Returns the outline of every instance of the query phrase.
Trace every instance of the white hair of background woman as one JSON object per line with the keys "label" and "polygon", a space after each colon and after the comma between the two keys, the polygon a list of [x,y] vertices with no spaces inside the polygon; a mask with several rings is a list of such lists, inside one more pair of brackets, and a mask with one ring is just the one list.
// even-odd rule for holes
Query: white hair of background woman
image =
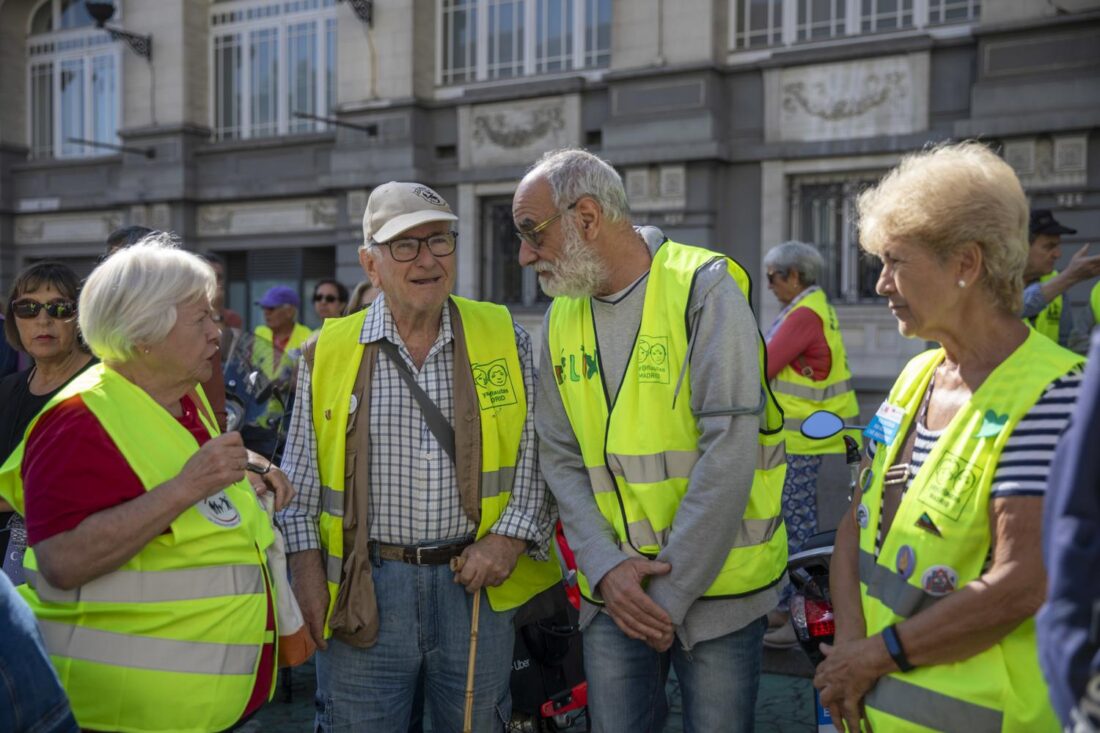
{"label": "white hair of background woman", "polygon": [[788,241],[774,247],[767,252],[764,259],[764,265],[771,268],[785,278],[791,270],[799,273],[801,284],[808,287],[817,283],[824,269],[824,261],[818,249],[812,245],[798,241]]}
{"label": "white hair of background woman", "polygon": [[140,347],[162,342],[177,322],[177,306],[213,298],[216,290],[215,275],[210,265],[197,255],[180,248],[178,238],[171,234],[156,232],[110,256],[92,272],[81,291],[78,310],[80,327],[92,352],[107,364],[124,363],[133,357]]}
{"label": "white hair of background woman", "polygon": [[550,186],[555,206],[562,211],[585,195],[599,202],[608,221],[615,223],[630,220],[629,205],[621,177],[610,164],[589,152],[579,149],[562,149],[545,154],[532,168],[531,172],[544,176]]}

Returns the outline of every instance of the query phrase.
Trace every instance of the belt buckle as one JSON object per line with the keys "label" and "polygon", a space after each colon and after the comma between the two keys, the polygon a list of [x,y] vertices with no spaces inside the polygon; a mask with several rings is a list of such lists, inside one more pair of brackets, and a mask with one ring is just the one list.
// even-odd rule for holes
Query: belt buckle
{"label": "belt buckle", "polygon": [[896,464],[887,468],[883,475],[883,486],[889,486],[901,484],[906,484],[911,474],[911,463],[905,463],[903,464]]}
{"label": "belt buckle", "polygon": [[422,551],[432,551],[437,550],[440,546],[417,546],[416,551],[416,564],[420,565],[424,564],[422,560]]}

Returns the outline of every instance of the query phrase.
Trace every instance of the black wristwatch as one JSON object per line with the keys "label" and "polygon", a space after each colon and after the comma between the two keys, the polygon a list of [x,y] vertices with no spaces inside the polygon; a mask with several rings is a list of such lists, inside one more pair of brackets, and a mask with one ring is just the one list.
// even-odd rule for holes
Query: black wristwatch
{"label": "black wristwatch", "polygon": [[915,668],[907,658],[896,629],[896,625],[891,624],[882,631],[882,635],[888,652],[891,657],[903,673],[911,671]]}

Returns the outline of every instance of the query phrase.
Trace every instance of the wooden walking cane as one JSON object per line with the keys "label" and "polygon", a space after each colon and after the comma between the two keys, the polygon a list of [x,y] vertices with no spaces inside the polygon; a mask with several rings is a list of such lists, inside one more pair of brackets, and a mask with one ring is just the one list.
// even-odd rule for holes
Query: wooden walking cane
{"label": "wooden walking cane", "polygon": [[[472,721],[474,693],[475,667],[479,619],[479,609],[481,593],[480,589],[474,594],[472,611],[466,687],[464,712],[463,733],[472,733]],[[456,573],[460,572],[465,562],[465,557],[458,556],[451,559],[449,568]]]}

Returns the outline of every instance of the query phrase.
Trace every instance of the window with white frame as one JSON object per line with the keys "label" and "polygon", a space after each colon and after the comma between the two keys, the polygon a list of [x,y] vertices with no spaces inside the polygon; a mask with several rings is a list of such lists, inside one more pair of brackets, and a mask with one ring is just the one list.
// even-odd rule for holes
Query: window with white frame
{"label": "window with white frame", "polygon": [[869,172],[856,174],[834,174],[795,176],[790,179],[790,229],[792,238],[817,246],[826,264],[820,283],[833,302],[844,303],[866,302],[878,298],[875,288],[882,264],[875,258],[861,251],[858,243],[857,216],[857,198],[861,192],[878,181],[880,174]]}
{"label": "window with white frame", "polygon": [[437,72],[438,82],[445,85],[608,66],[610,58],[611,0],[438,0],[440,39]]}
{"label": "window with white frame", "polygon": [[336,0],[286,0],[259,2],[252,0],[224,0],[213,4],[211,12],[212,127],[217,140],[244,139],[324,130],[327,124],[312,117],[330,116],[335,106],[336,82]]}
{"label": "window with white frame", "polygon": [[732,19],[732,45],[735,50],[757,49],[862,34],[918,29],[955,23],[976,22],[980,16],[980,0],[730,0]]}
{"label": "window with white frame", "polygon": [[100,155],[112,152],[87,143],[118,144],[117,133],[120,115],[120,49],[105,32],[96,29],[81,0],[46,0],[32,11],[27,43],[28,137],[32,157],[40,158]]}

